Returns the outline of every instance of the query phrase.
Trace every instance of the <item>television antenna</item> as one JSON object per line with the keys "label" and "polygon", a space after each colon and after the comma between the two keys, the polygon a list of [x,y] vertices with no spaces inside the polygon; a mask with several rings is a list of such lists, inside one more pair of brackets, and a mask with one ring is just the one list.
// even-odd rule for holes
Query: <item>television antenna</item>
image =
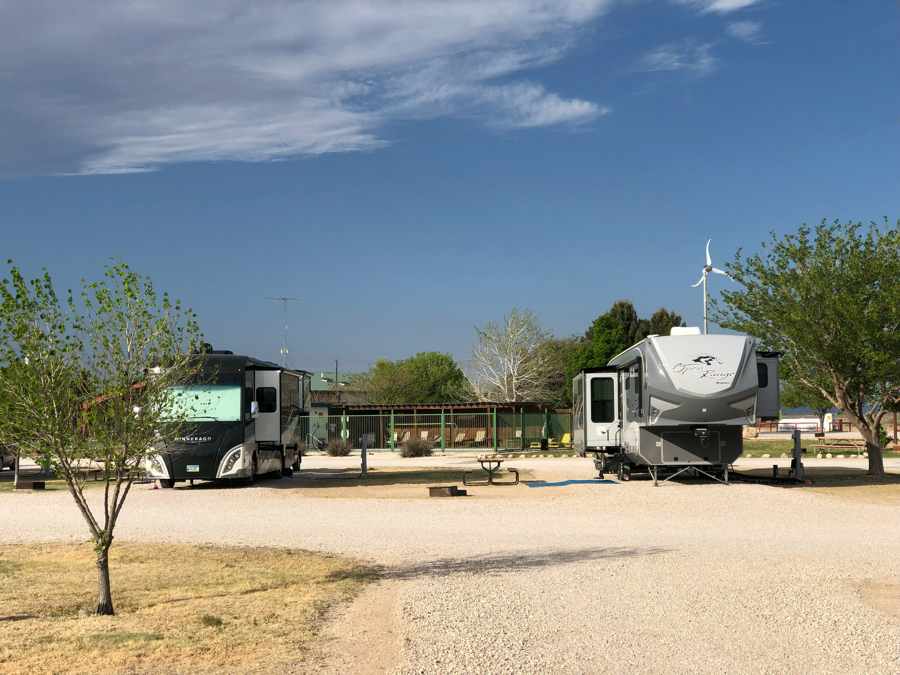
{"label": "television antenna", "polygon": [[288,367],[288,326],[287,319],[289,302],[300,302],[300,298],[285,296],[277,296],[273,297],[267,297],[264,299],[281,303],[283,311],[283,334],[282,345],[280,349],[281,359],[281,365],[286,368]]}
{"label": "television antenna", "polygon": [[730,278],[726,271],[713,267],[709,249],[711,240],[708,240],[706,246],[706,263],[703,268],[701,277],[692,287],[696,288],[702,284],[703,288],[703,330],[704,334],[708,334],[708,277],[710,273],[723,275]]}

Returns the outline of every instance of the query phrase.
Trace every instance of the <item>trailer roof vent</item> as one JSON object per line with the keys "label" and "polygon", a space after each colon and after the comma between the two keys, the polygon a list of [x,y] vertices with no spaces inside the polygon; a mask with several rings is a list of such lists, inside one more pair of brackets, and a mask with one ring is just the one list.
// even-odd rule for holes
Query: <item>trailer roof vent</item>
{"label": "trailer roof vent", "polygon": [[672,327],[670,332],[670,336],[701,335],[700,327],[690,326],[688,327]]}

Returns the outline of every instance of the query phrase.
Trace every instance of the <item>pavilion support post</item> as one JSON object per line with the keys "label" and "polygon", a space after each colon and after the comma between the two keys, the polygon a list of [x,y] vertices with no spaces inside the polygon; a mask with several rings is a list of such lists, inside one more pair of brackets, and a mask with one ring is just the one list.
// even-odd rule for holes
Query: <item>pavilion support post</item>
{"label": "pavilion support post", "polygon": [[440,445],[442,453],[446,450],[445,431],[445,412],[442,407],[440,417]]}
{"label": "pavilion support post", "polygon": [[492,410],[492,426],[493,448],[496,452],[498,448],[497,425],[497,409],[495,406]]}
{"label": "pavilion support post", "polygon": [[395,426],[394,411],[393,409],[390,410],[389,429],[389,445],[391,450],[395,450],[396,441]]}
{"label": "pavilion support post", "polygon": [[525,435],[526,437],[525,426],[525,415],[524,406],[520,406],[520,440],[521,450],[524,452],[526,448],[526,442]]}

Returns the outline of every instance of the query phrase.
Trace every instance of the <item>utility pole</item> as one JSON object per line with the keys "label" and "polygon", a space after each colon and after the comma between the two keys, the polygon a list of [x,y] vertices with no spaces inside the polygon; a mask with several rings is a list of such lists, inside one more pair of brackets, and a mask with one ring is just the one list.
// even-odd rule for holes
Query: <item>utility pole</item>
{"label": "utility pole", "polygon": [[268,300],[282,303],[284,325],[283,323],[283,334],[282,345],[280,350],[281,358],[281,365],[286,368],[288,365],[288,326],[287,322],[288,302],[300,302],[300,298],[284,296],[279,296],[275,297],[265,297]]}

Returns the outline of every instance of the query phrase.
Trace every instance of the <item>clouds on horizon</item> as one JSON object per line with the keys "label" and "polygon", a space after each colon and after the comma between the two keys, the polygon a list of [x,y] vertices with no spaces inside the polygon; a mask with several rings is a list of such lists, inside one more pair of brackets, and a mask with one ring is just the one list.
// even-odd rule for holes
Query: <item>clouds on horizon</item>
{"label": "clouds on horizon", "polygon": [[9,66],[0,72],[0,85],[8,94],[0,112],[0,173],[115,173],[150,170],[172,162],[215,160],[259,160],[373,149],[387,142],[378,133],[388,120],[446,115],[471,115],[503,129],[583,124],[609,113],[609,108],[596,102],[564,96],[528,79],[526,72],[562,58],[579,29],[606,12],[614,0],[460,0],[456,2],[376,0],[285,3],[280,0],[238,2],[160,0],[114,4],[85,0],[76,12],[63,12],[50,0],[0,6],[0,58]]}

